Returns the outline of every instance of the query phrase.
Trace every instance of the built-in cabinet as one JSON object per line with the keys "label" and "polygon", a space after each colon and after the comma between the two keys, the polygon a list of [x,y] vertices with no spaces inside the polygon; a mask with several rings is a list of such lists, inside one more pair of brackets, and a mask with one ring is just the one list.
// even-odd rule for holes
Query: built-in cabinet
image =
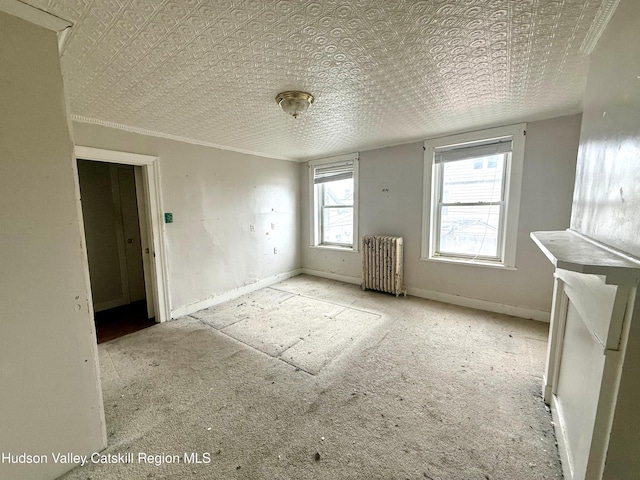
{"label": "built-in cabinet", "polygon": [[[640,276],[640,262],[571,230],[554,232],[533,232],[531,237],[556,268],[547,357],[543,379],[544,400],[552,409],[565,478],[572,480],[609,478],[613,479],[634,478],[627,475],[634,471],[639,453],[640,432],[630,432],[624,427],[631,420],[629,411],[619,407],[619,399],[624,395],[638,396],[638,375],[628,375],[629,371],[636,372],[640,366],[634,357],[627,356],[627,352],[640,350],[640,339],[636,305],[638,280]],[[625,398],[640,403],[640,398]]]}

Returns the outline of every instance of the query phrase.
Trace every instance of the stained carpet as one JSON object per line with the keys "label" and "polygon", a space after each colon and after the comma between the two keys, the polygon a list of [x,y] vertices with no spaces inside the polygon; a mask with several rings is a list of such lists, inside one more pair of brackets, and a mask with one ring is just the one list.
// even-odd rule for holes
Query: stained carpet
{"label": "stained carpet", "polygon": [[[161,324],[100,345],[99,350],[108,439],[107,453],[133,453],[133,463],[90,464],[66,474],[64,480],[167,479],[346,479],[517,480],[562,478],[551,418],[540,397],[548,324],[407,297],[403,298],[361,290],[356,286],[305,276],[300,276],[192,316]],[[204,463],[195,463],[193,453]]]}

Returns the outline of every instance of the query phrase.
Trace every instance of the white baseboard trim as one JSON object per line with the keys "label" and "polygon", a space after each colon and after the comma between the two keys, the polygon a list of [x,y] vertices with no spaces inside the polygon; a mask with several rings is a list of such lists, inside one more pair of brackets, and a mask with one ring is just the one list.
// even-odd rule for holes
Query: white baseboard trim
{"label": "white baseboard trim", "polygon": [[[407,294],[421,298],[486,311],[514,316],[549,323],[550,321],[550,312],[541,311],[503,304],[477,299],[411,287],[407,287]],[[301,273],[310,275],[339,281],[352,284],[360,285],[362,281],[361,277],[356,277],[304,268],[302,268]]]}
{"label": "white baseboard trim", "polygon": [[427,299],[475,309],[514,316],[549,323],[550,321],[550,312],[536,310],[477,299],[451,294],[421,289],[413,287],[407,287],[407,294]]}
{"label": "white baseboard trim", "polygon": [[363,280],[360,277],[356,277],[333,273],[304,268],[302,268],[300,273],[333,280],[340,281],[346,283],[361,285]]}
{"label": "white baseboard trim", "polygon": [[302,268],[276,275],[239,288],[210,297],[204,300],[172,309],[171,314],[171,319],[176,319],[190,314],[250,293],[263,288],[267,287],[298,275],[302,273]]}
{"label": "white baseboard trim", "polygon": [[[259,281],[188,305],[178,307],[172,310],[171,319],[179,318],[194,312],[199,311],[280,282],[298,275],[303,274],[359,285],[362,283],[362,278],[310,269],[303,268],[276,275]],[[407,287],[407,294],[421,298],[486,311],[514,316],[549,323],[551,313],[547,312],[508,305],[477,299],[411,287]]]}

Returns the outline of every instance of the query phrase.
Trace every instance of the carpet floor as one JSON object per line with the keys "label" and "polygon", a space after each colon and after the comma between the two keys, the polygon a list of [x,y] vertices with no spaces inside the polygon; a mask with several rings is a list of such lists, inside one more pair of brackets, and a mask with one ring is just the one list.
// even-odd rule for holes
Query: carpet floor
{"label": "carpet floor", "polygon": [[102,454],[111,454],[115,463],[89,463],[62,476],[63,480],[159,479],[347,479],[516,480],[562,478],[551,417],[541,398],[541,377],[546,349],[548,324],[413,298],[363,291],[357,286],[302,275],[215,307],[98,345],[109,447]]}

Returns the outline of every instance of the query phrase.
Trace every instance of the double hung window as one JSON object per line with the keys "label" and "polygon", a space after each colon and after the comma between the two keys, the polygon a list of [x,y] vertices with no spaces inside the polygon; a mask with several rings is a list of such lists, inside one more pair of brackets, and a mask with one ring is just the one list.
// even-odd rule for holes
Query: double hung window
{"label": "double hung window", "polygon": [[312,230],[313,245],[355,248],[357,243],[357,226],[356,222],[357,200],[357,156],[352,155],[344,158],[310,162],[312,187],[313,221]]}
{"label": "double hung window", "polygon": [[425,167],[430,173],[430,208],[424,208],[430,215],[428,222],[429,227],[427,244],[423,246],[423,258],[454,261],[511,267],[515,266],[515,247],[521,178],[524,130],[522,126],[520,130],[498,129],[425,142]]}

